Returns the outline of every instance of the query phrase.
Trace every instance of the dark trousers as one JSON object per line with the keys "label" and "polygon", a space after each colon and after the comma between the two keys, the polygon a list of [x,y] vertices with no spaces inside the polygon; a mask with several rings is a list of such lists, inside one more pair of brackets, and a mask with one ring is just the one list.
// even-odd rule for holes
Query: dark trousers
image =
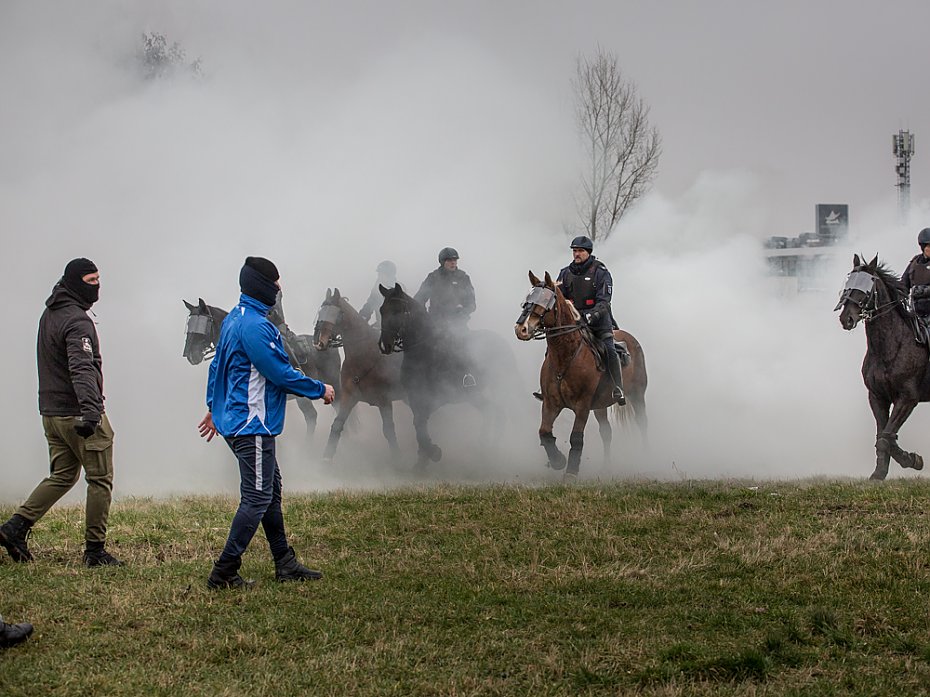
{"label": "dark trousers", "polygon": [[227,443],[237,458],[240,471],[240,504],[232,522],[228,538],[219,561],[228,562],[239,559],[245,551],[261,523],[275,561],[282,558],[289,550],[284,524],[282,509],[282,481],[275,454],[275,436],[250,435],[225,438]]}

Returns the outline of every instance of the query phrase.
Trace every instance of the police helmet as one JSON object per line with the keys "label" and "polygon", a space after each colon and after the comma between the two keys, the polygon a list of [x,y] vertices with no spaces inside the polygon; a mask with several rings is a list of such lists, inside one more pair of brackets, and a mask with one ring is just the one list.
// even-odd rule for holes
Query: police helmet
{"label": "police helmet", "polygon": [[923,249],[925,246],[930,245],[930,228],[924,228],[919,232],[917,240],[920,248]]}
{"label": "police helmet", "polygon": [[396,266],[393,261],[388,260],[384,260],[377,265],[376,272],[379,274],[389,276],[396,276]]}
{"label": "police helmet", "polygon": [[452,259],[459,260],[459,254],[455,249],[450,247],[446,247],[441,250],[438,255],[439,263],[442,264],[446,261]]}
{"label": "police helmet", "polygon": [[586,236],[578,236],[573,239],[570,245],[571,249],[578,248],[584,249],[590,253],[594,252],[593,251],[593,241]]}

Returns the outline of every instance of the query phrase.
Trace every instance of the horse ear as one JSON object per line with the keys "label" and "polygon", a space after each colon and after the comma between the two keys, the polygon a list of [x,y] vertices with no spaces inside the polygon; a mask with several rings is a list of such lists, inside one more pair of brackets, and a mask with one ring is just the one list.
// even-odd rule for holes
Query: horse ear
{"label": "horse ear", "polygon": [[858,254],[854,254],[853,261],[853,268],[857,268],[861,266],[861,262],[860,258]]}
{"label": "horse ear", "polygon": [[197,308],[193,305],[182,299],[183,302],[187,309],[191,312]]}
{"label": "horse ear", "polygon": [[325,298],[327,301],[331,299],[332,298],[332,294],[331,289],[327,288],[326,294],[326,298]]}
{"label": "horse ear", "polygon": [[550,273],[546,270],[544,277],[544,281],[547,288],[553,289],[556,288],[551,277]]}
{"label": "horse ear", "polygon": [[340,292],[338,288],[335,288],[333,293],[332,295],[333,299],[338,300],[339,300],[341,296]]}
{"label": "horse ear", "polygon": [[395,282],[394,291],[399,294],[404,292],[403,289],[399,283]]}
{"label": "horse ear", "polygon": [[199,306],[202,310],[206,312],[208,308],[203,298],[198,298]]}
{"label": "horse ear", "polygon": [[877,268],[878,260],[879,258],[877,253],[874,258],[869,262],[868,267],[873,270]]}
{"label": "horse ear", "polygon": [[540,284],[540,279],[534,274],[532,270],[529,270],[528,274],[529,280],[532,286],[536,286]]}

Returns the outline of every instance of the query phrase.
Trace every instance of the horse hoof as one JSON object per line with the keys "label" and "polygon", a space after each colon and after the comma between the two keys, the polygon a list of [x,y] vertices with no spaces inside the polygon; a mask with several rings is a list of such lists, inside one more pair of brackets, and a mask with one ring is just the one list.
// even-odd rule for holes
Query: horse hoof
{"label": "horse hoof", "polygon": [[442,452],[441,448],[437,445],[433,445],[429,453],[429,457],[431,461],[436,462],[440,461],[442,457]]}
{"label": "horse hoof", "polygon": [[563,455],[553,460],[548,461],[547,465],[554,470],[561,470],[565,468],[567,461]]}
{"label": "horse hoof", "polygon": [[886,477],[888,473],[883,473],[877,470],[870,475],[869,479],[875,481],[883,481]]}
{"label": "horse hoof", "polygon": [[923,470],[923,461],[922,456],[916,453],[913,453],[913,463],[912,468],[916,470]]}
{"label": "horse hoof", "polygon": [[568,485],[574,484],[577,480],[577,473],[567,472],[563,474],[562,483]]}

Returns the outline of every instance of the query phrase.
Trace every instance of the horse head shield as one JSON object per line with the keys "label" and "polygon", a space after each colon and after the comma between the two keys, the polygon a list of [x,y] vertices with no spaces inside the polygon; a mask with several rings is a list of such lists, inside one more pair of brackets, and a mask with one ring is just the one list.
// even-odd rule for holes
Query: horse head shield
{"label": "horse head shield", "polygon": [[325,350],[331,347],[336,348],[343,346],[343,340],[338,328],[342,317],[342,311],[338,304],[341,297],[337,288],[333,293],[328,288],[326,298],[320,308],[314,326],[313,343],[317,350]]}
{"label": "horse head shield", "polygon": [[883,314],[892,306],[897,304],[895,299],[878,307],[879,292],[875,274],[878,263],[877,255],[870,263],[866,264],[861,261],[858,255],[854,255],[853,270],[847,275],[847,280],[834,311],[842,310],[839,320],[845,330],[852,330],[861,321],[867,322],[875,317],[876,313]]}
{"label": "horse head shield", "polygon": [[191,365],[197,365],[213,355],[217,334],[215,322],[213,317],[202,298],[197,305],[184,302],[190,313],[186,322],[184,351],[182,355],[188,360]]}
{"label": "horse head shield", "polygon": [[[544,315],[554,308],[556,303],[556,294],[554,290],[548,287],[542,282],[532,288],[524,301],[521,313],[516,322],[517,337],[523,340],[528,340],[537,336],[541,336],[544,332],[541,322]],[[531,316],[534,320],[532,328],[527,324]]]}

